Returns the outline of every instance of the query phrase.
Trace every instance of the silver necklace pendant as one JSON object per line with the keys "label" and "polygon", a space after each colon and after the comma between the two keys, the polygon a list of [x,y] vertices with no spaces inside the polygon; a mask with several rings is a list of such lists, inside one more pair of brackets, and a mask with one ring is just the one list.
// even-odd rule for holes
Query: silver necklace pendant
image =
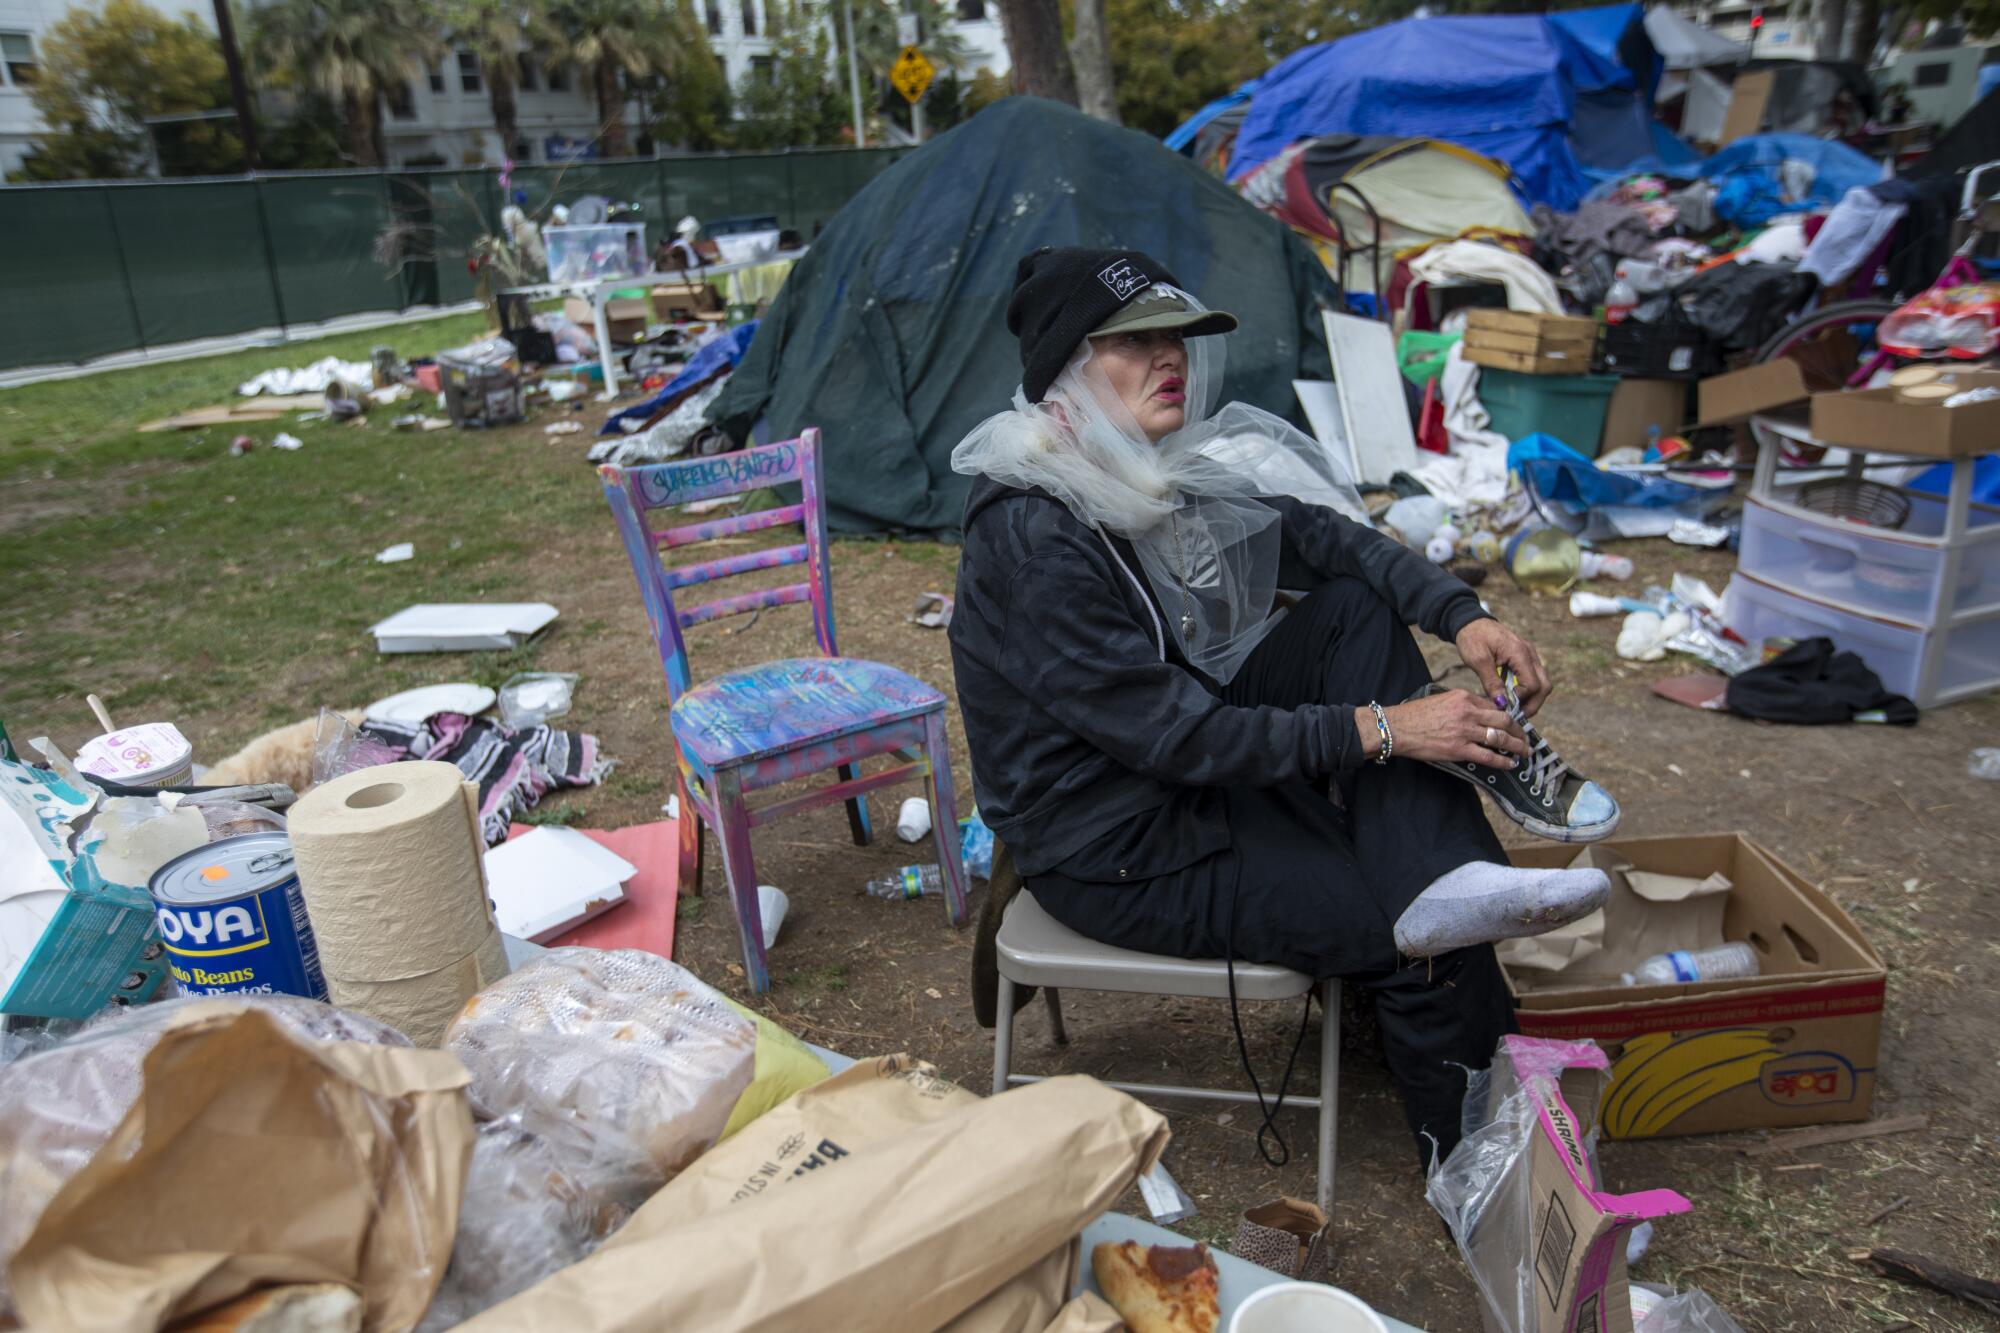
{"label": "silver necklace pendant", "polygon": [[1181,628],[1185,640],[1191,642],[1196,630],[1196,622],[1192,614],[1184,614],[1181,620]]}

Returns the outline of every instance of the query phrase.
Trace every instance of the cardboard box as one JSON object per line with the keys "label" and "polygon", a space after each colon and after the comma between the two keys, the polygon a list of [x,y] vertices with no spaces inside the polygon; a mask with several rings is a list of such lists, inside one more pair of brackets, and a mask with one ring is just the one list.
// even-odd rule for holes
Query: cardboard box
{"label": "cardboard box", "polygon": [[1610,398],[1599,454],[1623,447],[1646,447],[1655,428],[1661,436],[1678,435],[1686,419],[1687,385],[1684,381],[1623,378]]}
{"label": "cardboard box", "polygon": [[[1972,403],[1950,409],[1939,404],[1917,405],[1897,401],[1895,389],[1884,388],[1813,394],[1810,417],[1812,433],[1822,443],[1896,454],[1944,458],[1970,457],[1992,452],[2000,438],[2000,400]],[[1952,377],[1961,388],[2000,387],[2000,371],[1958,371]]]}
{"label": "cardboard box", "polygon": [[1595,355],[1598,329],[1595,319],[1482,308],[1468,312],[1464,348],[1466,359],[1483,366],[1533,374],[1566,374],[1587,373]]}
{"label": "cardboard box", "polygon": [[[651,318],[650,308],[644,299],[612,297],[605,301],[605,312],[608,332],[611,342],[617,345],[631,345],[644,337]],[[589,300],[579,297],[570,297],[565,300],[564,315],[595,337],[594,314]]]}
{"label": "cardboard box", "polygon": [[[1863,1120],[1868,1114],[1874,1088],[1886,975],[1885,966],[1853,922],[1828,896],[1743,833],[1611,840],[1603,845],[1626,856],[1637,870],[1697,878],[1720,872],[1732,882],[1723,928],[1726,939],[1750,942],[1760,953],[1762,976],[1643,988],[1593,982],[1563,987],[1505,970],[1524,1035],[1597,1042],[1612,1059],[1612,1077],[1601,1107],[1606,1137],[1638,1138]],[[1510,851],[1516,865],[1564,867],[1577,857],[1576,847],[1549,844]]]}
{"label": "cardboard box", "polygon": [[658,319],[664,322],[687,322],[720,320],[725,314],[723,296],[713,283],[685,282],[659,284],[651,289],[652,304]]}
{"label": "cardboard box", "polygon": [[1745,421],[1758,414],[1796,409],[1801,417],[1811,391],[1798,364],[1789,360],[1779,360],[1703,379],[1698,384],[1698,426],[1722,425]]}

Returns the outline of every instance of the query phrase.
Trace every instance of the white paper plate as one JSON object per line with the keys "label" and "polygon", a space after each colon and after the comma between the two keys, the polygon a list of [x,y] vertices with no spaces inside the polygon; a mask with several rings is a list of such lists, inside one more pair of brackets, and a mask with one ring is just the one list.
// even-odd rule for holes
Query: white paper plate
{"label": "white paper plate", "polygon": [[415,688],[371,703],[366,710],[366,719],[412,726],[418,725],[437,712],[451,712],[473,715],[483,712],[494,703],[497,694],[492,689],[469,683],[448,683]]}

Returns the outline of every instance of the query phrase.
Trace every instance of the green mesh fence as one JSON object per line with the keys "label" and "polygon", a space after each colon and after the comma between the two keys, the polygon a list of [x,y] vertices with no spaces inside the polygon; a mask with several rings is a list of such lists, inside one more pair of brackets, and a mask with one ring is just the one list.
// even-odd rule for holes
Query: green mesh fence
{"label": "green mesh fence", "polygon": [[[466,257],[473,240],[496,227],[504,199],[494,170],[437,170],[283,173],[249,179],[68,184],[0,188],[0,289],[9,318],[0,321],[0,369],[81,361],[107,354],[379,311],[461,302],[475,295]],[[593,193],[642,206],[650,246],[688,214],[706,220],[766,213],[810,239],[854,193],[902,154],[894,148],[584,163],[515,168],[510,186],[533,214]]]}

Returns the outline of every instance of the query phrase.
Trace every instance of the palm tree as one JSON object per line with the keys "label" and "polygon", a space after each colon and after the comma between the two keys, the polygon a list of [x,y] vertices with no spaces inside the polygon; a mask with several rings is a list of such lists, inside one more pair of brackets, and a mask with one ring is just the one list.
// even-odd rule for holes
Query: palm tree
{"label": "palm tree", "polygon": [[[890,69],[903,48],[897,39],[897,19],[902,7],[882,0],[859,0],[853,11],[854,39],[860,63],[881,84],[886,84]],[[960,70],[970,57],[965,39],[949,26],[957,11],[940,0],[915,0],[923,38],[917,46],[942,74]],[[841,25],[835,24],[836,41],[844,42]],[[844,44],[839,49],[844,63]]]}
{"label": "palm tree", "polygon": [[665,10],[654,0],[552,0],[548,20],[560,38],[563,54],[589,72],[598,105],[601,143],[606,157],[624,157],[631,151],[623,106],[628,96],[621,85],[621,73],[635,81],[657,75],[670,77],[677,73],[682,45],[687,39],[677,8]]}
{"label": "palm tree", "polygon": [[512,158],[519,136],[517,63],[524,52],[543,52],[556,43],[541,0],[448,0],[442,16],[452,41],[475,54],[484,73],[495,127],[501,140],[503,156]]}
{"label": "palm tree", "polygon": [[349,158],[360,167],[382,165],[380,102],[388,88],[421,76],[427,61],[441,57],[443,43],[424,5],[382,5],[373,0],[280,0],[253,11],[249,51],[257,72],[279,84],[323,93],[341,107]]}

